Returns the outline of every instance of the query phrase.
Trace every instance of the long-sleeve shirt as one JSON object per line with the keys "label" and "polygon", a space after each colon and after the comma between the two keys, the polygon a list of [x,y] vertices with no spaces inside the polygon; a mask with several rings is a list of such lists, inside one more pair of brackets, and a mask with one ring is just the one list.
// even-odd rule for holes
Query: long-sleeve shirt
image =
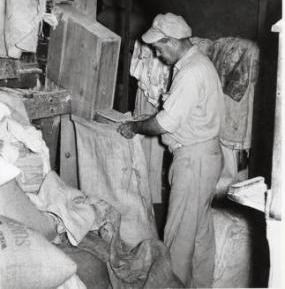
{"label": "long-sleeve shirt", "polygon": [[208,57],[202,54],[196,46],[192,46],[189,50],[174,66],[174,74],[171,86],[169,91],[164,97],[163,109],[157,114],[156,118],[161,127],[168,132],[162,136],[163,143],[169,146],[170,150],[179,145],[185,146],[202,142],[212,139],[219,136],[221,126],[224,116],[224,106],[223,93],[219,77],[213,64]]}

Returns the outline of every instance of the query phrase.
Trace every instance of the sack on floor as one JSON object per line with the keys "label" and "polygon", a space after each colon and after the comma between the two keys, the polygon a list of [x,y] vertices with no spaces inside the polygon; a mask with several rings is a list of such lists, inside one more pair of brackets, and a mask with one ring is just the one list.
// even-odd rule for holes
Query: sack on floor
{"label": "sack on floor", "polygon": [[[72,246],[66,244],[62,244],[58,247],[73,260],[77,263],[77,274],[86,286],[88,288],[97,289],[108,288],[110,285],[109,277],[106,263],[102,261],[90,250]],[[96,246],[96,244],[93,245]]]}
{"label": "sack on floor", "polygon": [[20,223],[0,215],[0,287],[6,289],[46,289],[58,287],[75,273],[77,268],[75,263],[65,254],[49,242],[37,232],[32,230]]}
{"label": "sack on floor", "polygon": [[226,210],[218,209],[213,209],[213,217],[215,230],[216,244],[215,271],[214,272],[213,288],[246,288],[250,287],[251,268],[250,267],[251,250],[250,245],[250,230],[249,225],[246,219],[240,215],[228,212]]}

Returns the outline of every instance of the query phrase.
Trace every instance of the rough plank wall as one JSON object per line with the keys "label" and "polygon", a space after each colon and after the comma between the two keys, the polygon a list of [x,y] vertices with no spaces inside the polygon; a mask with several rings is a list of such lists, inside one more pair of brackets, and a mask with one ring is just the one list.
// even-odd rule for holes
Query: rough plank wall
{"label": "rough plank wall", "polygon": [[192,27],[194,36],[214,38],[225,36],[239,36],[251,39],[255,39],[257,35],[256,27],[258,19],[258,4],[259,0],[178,0],[146,0],[144,4],[145,11],[150,11],[152,15],[161,12],[171,12],[182,15]]}

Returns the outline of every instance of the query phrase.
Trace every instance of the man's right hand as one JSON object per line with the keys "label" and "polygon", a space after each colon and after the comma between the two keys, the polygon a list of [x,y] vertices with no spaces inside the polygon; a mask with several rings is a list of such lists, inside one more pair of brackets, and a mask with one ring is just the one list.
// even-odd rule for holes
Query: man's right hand
{"label": "man's right hand", "polygon": [[135,128],[135,122],[131,121],[123,123],[117,128],[117,130],[122,136],[123,136],[128,139],[130,139],[134,137],[136,133],[134,132]]}

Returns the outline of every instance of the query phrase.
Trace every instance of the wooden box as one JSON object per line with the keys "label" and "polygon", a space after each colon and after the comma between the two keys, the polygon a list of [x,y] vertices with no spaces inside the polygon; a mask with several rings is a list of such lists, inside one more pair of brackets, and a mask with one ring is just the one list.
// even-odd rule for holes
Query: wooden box
{"label": "wooden box", "polygon": [[61,87],[70,90],[72,97],[72,113],[87,119],[93,119],[96,108],[97,109],[113,108],[113,105],[118,63],[120,44],[120,37],[102,25],[76,10],[75,8],[67,5],[62,5],[60,9],[62,16],[58,27],[52,32],[49,45],[47,73],[47,78]]}

